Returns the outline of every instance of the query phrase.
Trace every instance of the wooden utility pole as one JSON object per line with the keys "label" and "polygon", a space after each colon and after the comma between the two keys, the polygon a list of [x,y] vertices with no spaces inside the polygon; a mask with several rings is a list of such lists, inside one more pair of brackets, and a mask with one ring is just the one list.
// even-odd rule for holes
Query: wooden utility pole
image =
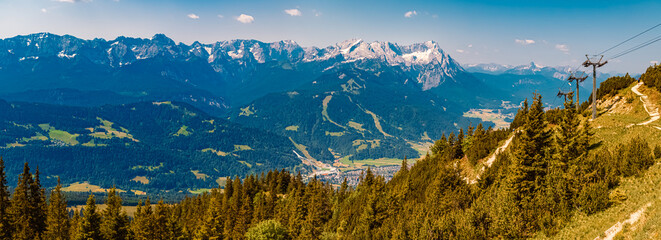
{"label": "wooden utility pole", "polygon": [[577,77],[573,74],[576,72],[572,73],[568,79],[569,82],[572,82],[574,79],[576,82],[576,109],[578,112],[580,104],[579,91],[579,83],[584,81],[589,76],[585,75],[584,77],[582,73],[581,76],[582,77]]}
{"label": "wooden utility pole", "polygon": [[593,66],[593,88],[592,97],[593,95],[592,102],[592,106],[593,110],[592,115],[592,119],[593,121],[596,117],[596,105],[597,97],[596,78],[596,68],[601,67],[607,63],[608,63],[608,61],[602,62],[604,63],[600,62],[603,60],[603,54],[601,57],[599,61],[595,63],[591,61],[587,54],[586,55],[587,60],[582,64],[585,67]]}

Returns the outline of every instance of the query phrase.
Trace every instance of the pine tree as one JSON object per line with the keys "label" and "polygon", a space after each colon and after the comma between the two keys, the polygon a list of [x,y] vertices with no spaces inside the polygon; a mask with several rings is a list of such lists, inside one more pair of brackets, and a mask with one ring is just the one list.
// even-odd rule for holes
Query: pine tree
{"label": "pine tree", "polygon": [[169,208],[164,204],[163,200],[159,200],[158,204],[156,206],[154,213],[153,223],[154,231],[154,239],[164,240],[172,238],[169,235],[170,230],[168,228],[168,222]]}
{"label": "pine tree", "polygon": [[235,218],[236,223],[234,227],[233,234],[232,238],[236,239],[240,239],[244,236],[246,231],[249,227],[252,214],[251,204],[252,202],[249,195],[246,192],[242,193],[243,197],[241,201],[241,206],[239,209],[238,214]]}
{"label": "pine tree", "polygon": [[4,161],[2,157],[0,157],[0,239],[11,239],[13,227],[11,223],[10,208],[11,210],[10,203],[10,194],[8,188],[6,177]]}
{"label": "pine tree", "polygon": [[80,222],[80,226],[79,231],[75,239],[78,240],[98,240],[102,239],[100,227],[101,223],[101,217],[96,208],[95,198],[93,194],[90,194],[83,212],[83,216]]}
{"label": "pine tree", "polygon": [[73,213],[73,217],[71,219],[70,224],[69,235],[69,239],[78,239],[77,236],[80,231],[81,221],[81,213],[80,211],[76,209]]}
{"label": "pine tree", "polygon": [[155,239],[154,227],[153,220],[153,212],[149,197],[145,201],[145,203],[143,207],[139,201],[138,208],[136,212],[132,226],[134,238],[138,240],[148,240]]}
{"label": "pine tree", "polygon": [[40,174],[39,167],[37,167],[30,186],[30,205],[32,217],[31,225],[33,226],[33,230],[37,236],[42,236],[46,229],[46,216],[47,208],[45,196],[45,190],[41,187],[40,178]]}
{"label": "pine tree", "polygon": [[11,200],[11,205],[10,212],[12,219],[12,225],[14,226],[14,230],[12,234],[12,239],[31,240],[37,237],[37,235],[35,231],[36,227],[32,225],[34,223],[33,216],[34,218],[32,206],[33,200],[31,199],[32,195],[30,191],[33,184],[33,180],[27,161],[24,165],[23,173],[19,175],[18,183]]}
{"label": "pine tree", "polygon": [[[178,206],[174,206],[170,215],[168,219],[167,228],[169,231],[169,237],[174,240],[176,240],[191,239],[186,237],[185,238],[184,230],[182,226],[181,219],[183,219],[182,208],[183,207]],[[222,229],[219,229],[221,233],[222,233]]]}
{"label": "pine tree", "polygon": [[212,197],[210,200],[210,204],[204,217],[203,225],[199,227],[195,235],[195,239],[202,240],[219,239],[223,239],[223,229],[222,208],[220,200]]}
{"label": "pine tree", "polygon": [[67,210],[67,203],[65,198],[61,191],[62,186],[60,182],[60,178],[58,176],[58,183],[56,187],[52,190],[50,195],[46,221],[47,225],[46,233],[44,233],[45,239],[54,240],[61,240],[70,239],[70,235],[69,228],[70,230],[69,213]]}
{"label": "pine tree", "polygon": [[126,213],[122,209],[122,201],[121,197],[117,194],[115,186],[109,190],[106,202],[107,208],[102,212],[103,220],[101,224],[101,232],[105,240],[124,240],[129,238],[129,219]]}
{"label": "pine tree", "polygon": [[[522,221],[513,224],[513,231],[519,231],[520,235],[530,234],[533,229],[538,226],[536,221],[538,216],[537,212],[538,200],[536,197],[538,193],[544,190],[546,177],[549,153],[549,145],[551,134],[547,127],[544,116],[543,104],[540,95],[535,93],[533,103],[524,118],[521,131],[517,135],[516,141],[513,146],[512,153],[513,157],[507,181],[507,186],[506,190],[511,196],[518,207],[507,212],[511,214],[520,214]],[[509,219],[519,219],[519,217],[512,217]],[[515,229],[518,225],[522,228]]]}

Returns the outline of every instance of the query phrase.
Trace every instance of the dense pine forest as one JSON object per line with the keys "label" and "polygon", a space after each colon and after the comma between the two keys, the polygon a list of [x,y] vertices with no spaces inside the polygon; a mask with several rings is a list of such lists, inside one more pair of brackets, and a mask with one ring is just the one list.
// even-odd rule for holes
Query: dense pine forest
{"label": "dense pine forest", "polygon": [[[593,139],[590,122],[577,111],[570,97],[563,108],[545,111],[540,96],[535,94],[531,103],[524,101],[509,130],[484,129],[481,125],[444,136],[433,145],[429,154],[410,167],[405,159],[398,173],[389,182],[367,169],[356,187],[351,187],[345,182],[339,187],[282,170],[228,180],[225,186],[200,195],[186,197],[182,202],[165,204],[162,200],[155,204],[149,199],[139,203],[137,212],[130,218],[122,208],[122,200],[113,188],[108,194],[105,210],[98,209],[94,195],[90,196],[82,212],[67,210],[67,203],[59,185],[46,194],[40,183],[39,170],[31,171],[27,163],[11,196],[4,170],[4,162],[0,159],[0,239],[486,239],[495,238],[518,239],[539,235],[552,236],[565,226],[575,213],[594,214],[608,208],[619,195],[614,189],[623,177],[638,176],[644,173],[661,153],[659,146],[653,150],[643,138],[633,138],[620,145],[605,147]],[[499,141],[507,138],[514,133],[512,145],[472,184],[464,178],[457,163],[463,159],[475,164],[495,149]],[[603,86],[611,86],[606,95],[628,86],[634,81],[629,76],[609,79]],[[660,67],[653,67],[641,77],[659,79]]]}

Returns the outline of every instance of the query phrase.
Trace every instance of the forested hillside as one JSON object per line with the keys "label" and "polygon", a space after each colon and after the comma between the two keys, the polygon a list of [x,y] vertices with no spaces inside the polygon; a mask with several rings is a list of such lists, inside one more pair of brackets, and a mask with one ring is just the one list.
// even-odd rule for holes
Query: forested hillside
{"label": "forested hillside", "polygon": [[[45,185],[51,187],[55,185],[55,176],[60,176],[65,184],[87,181],[92,184],[107,188],[114,186],[126,190],[133,189],[145,191],[158,190],[184,190],[216,187],[227,176],[242,175],[283,168],[293,169],[302,163],[292,152],[296,148],[287,138],[255,129],[243,127],[219,118],[215,118],[184,103],[152,102],[90,108],[24,103],[8,103],[0,100],[0,132],[0,155],[5,156],[8,172],[13,175],[19,173],[25,161],[40,167]],[[9,182],[14,186],[15,180]]]}
{"label": "forested hillside", "polygon": [[294,91],[267,95],[232,113],[230,120],[248,126],[263,129],[289,137],[297,143],[305,146],[312,157],[327,162],[344,157],[357,161],[373,158],[418,158],[420,153],[415,145],[437,139],[445,132],[454,130],[459,125],[468,125],[468,119],[460,117],[464,107],[459,107],[453,99],[441,98],[428,91],[423,91],[402,72],[373,63],[370,70],[362,70],[346,66],[327,73],[313,82],[302,86]]}

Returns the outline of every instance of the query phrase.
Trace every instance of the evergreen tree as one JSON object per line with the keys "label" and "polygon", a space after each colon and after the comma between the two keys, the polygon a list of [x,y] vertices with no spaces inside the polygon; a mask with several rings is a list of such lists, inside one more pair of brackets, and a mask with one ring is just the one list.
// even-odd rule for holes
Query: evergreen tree
{"label": "evergreen tree", "polygon": [[30,206],[31,210],[32,218],[31,226],[33,226],[33,230],[37,236],[42,236],[46,229],[46,216],[47,208],[45,196],[45,190],[41,187],[40,178],[40,172],[38,167],[37,167],[30,186]]}
{"label": "evergreen tree", "polygon": [[211,198],[209,207],[204,217],[203,225],[198,228],[194,239],[204,240],[217,239],[223,239],[223,224],[221,202],[215,198]]}
{"label": "evergreen tree", "polygon": [[[538,193],[544,190],[546,177],[549,152],[549,145],[551,134],[545,121],[541,95],[535,93],[533,103],[527,113],[520,131],[517,135],[512,151],[513,158],[510,167],[506,191],[516,203],[516,209],[510,209],[509,214],[520,215],[508,217],[517,223],[523,225],[512,225],[514,231],[519,233],[514,237],[521,237],[526,236],[532,232],[537,226],[538,209],[539,201],[536,197]],[[519,221],[515,219],[522,219]]]}
{"label": "evergreen tree", "polygon": [[71,219],[70,224],[69,235],[69,239],[78,239],[77,236],[80,231],[81,221],[81,213],[80,211],[76,209],[73,213],[73,217]]}
{"label": "evergreen tree", "polygon": [[101,240],[102,238],[100,227],[101,225],[101,217],[96,208],[95,198],[93,194],[90,194],[83,212],[83,216],[80,222],[80,227],[75,240]]}
{"label": "evergreen tree", "polygon": [[10,195],[7,183],[4,161],[2,157],[0,157],[0,239],[11,239],[13,227],[11,222],[10,209]]}
{"label": "evergreen tree", "polygon": [[170,231],[168,228],[168,222],[169,208],[164,204],[163,200],[159,200],[158,204],[156,206],[154,213],[153,221],[154,233],[154,239],[164,240],[173,238],[169,236]]}
{"label": "evergreen tree", "polygon": [[37,237],[36,226],[33,226],[34,220],[33,221],[34,214],[32,204],[34,201],[31,199],[32,195],[30,191],[32,188],[33,180],[27,161],[24,165],[23,172],[19,176],[17,187],[15,189],[11,199],[11,205],[10,212],[12,219],[13,230],[12,239],[31,240]]}
{"label": "evergreen tree", "polygon": [[67,210],[67,203],[65,198],[61,191],[62,186],[60,182],[60,178],[58,176],[58,183],[56,187],[52,190],[50,195],[46,221],[47,225],[46,231],[44,235],[45,239],[54,240],[61,240],[70,239],[70,235],[69,228],[70,230],[69,213]]}
{"label": "evergreen tree", "polygon": [[148,240],[155,239],[152,207],[149,198],[146,198],[144,206],[141,206],[141,202],[138,203],[138,209],[136,212],[132,226],[134,238],[138,240]]}
{"label": "evergreen tree", "polygon": [[[171,213],[168,219],[167,228],[169,231],[169,237],[174,240],[177,240],[190,239],[190,237],[187,238],[184,233],[184,230],[180,221],[182,218],[183,220],[182,208],[179,206],[175,206],[172,210],[172,215]],[[219,229],[220,232],[222,232],[222,229]]]}
{"label": "evergreen tree", "polygon": [[122,201],[121,197],[117,194],[115,186],[109,190],[106,202],[107,208],[102,212],[103,220],[101,224],[101,232],[105,240],[124,240],[129,238],[129,219],[126,213],[122,208]]}

